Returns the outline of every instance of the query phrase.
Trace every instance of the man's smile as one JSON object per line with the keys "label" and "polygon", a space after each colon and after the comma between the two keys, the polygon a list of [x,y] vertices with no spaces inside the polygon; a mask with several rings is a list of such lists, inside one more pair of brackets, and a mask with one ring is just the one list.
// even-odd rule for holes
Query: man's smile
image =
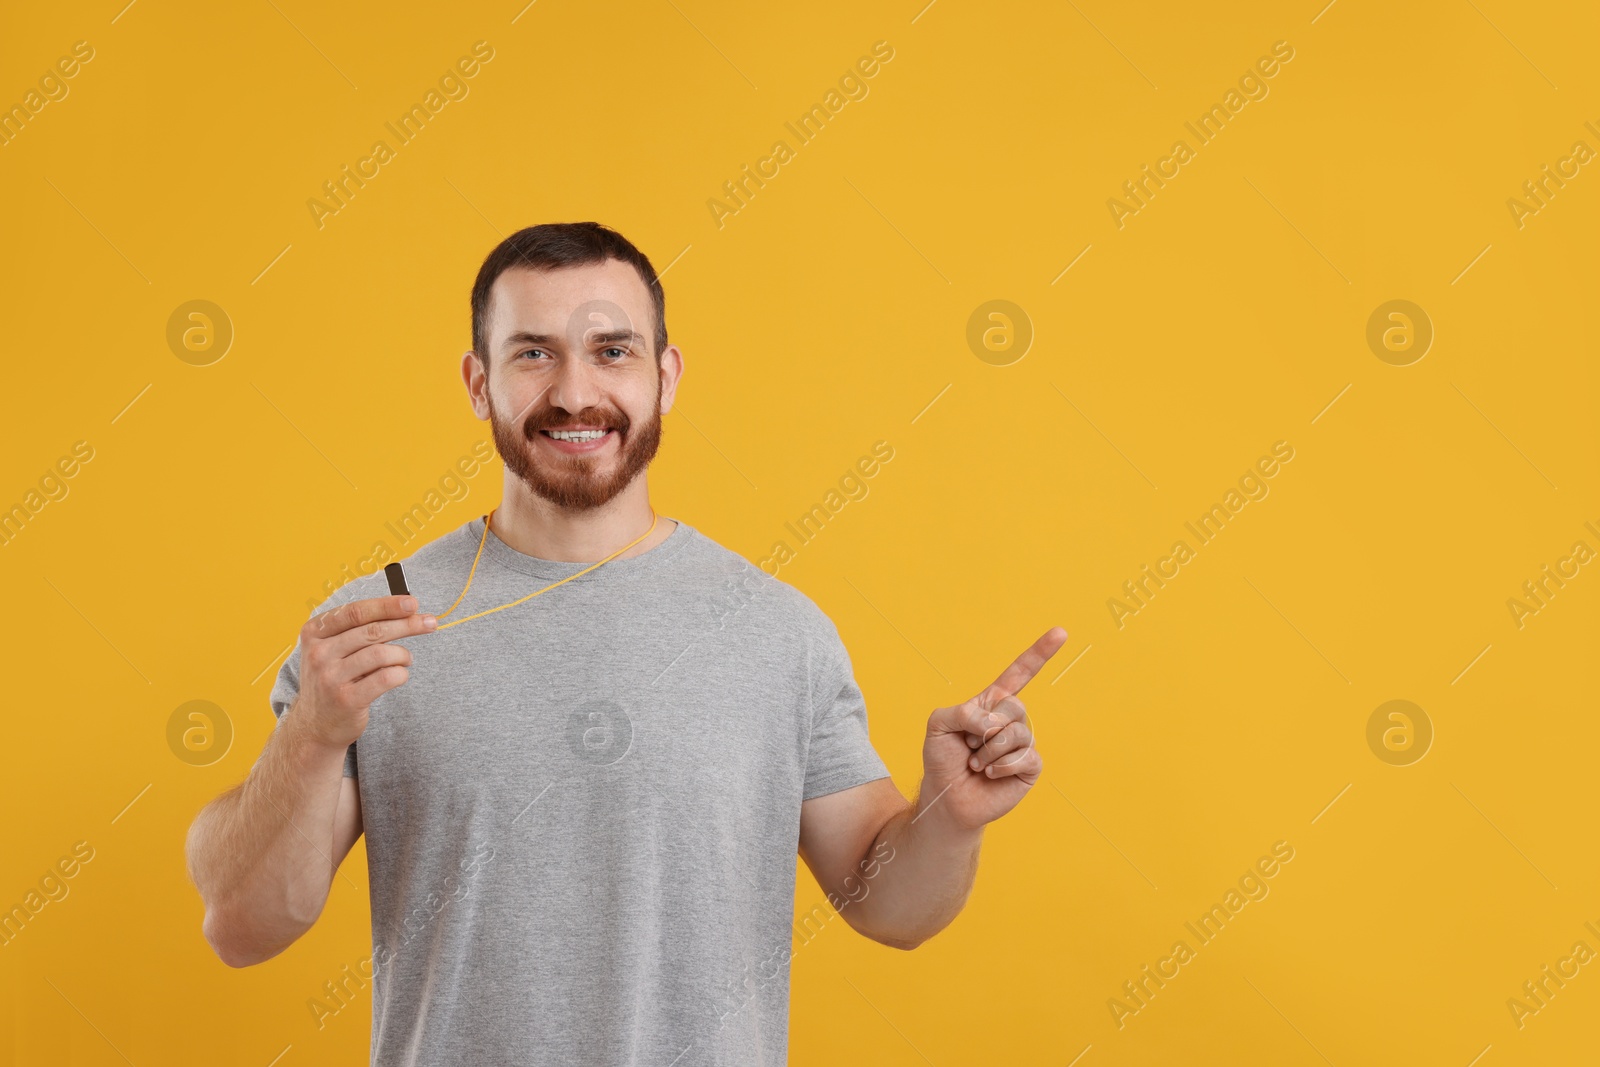
{"label": "man's smile", "polygon": [[575,428],[547,429],[538,431],[538,435],[563,454],[582,455],[596,452],[606,447],[608,442],[617,436],[615,428],[605,427],[603,428]]}

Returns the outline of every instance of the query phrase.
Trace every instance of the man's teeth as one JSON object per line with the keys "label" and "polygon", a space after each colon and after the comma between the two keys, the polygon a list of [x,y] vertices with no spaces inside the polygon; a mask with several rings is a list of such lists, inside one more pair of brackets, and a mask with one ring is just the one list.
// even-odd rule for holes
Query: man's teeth
{"label": "man's teeth", "polygon": [[609,430],[569,431],[548,430],[543,431],[555,439],[572,442],[585,442],[595,440],[605,435]]}

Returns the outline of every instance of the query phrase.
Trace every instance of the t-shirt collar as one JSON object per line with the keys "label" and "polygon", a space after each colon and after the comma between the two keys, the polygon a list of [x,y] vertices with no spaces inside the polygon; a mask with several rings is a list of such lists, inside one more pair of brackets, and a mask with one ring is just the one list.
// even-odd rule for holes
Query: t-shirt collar
{"label": "t-shirt collar", "polygon": [[[524,553],[509,546],[492,530],[483,538],[486,516],[479,516],[465,525],[464,531],[471,544],[470,552],[476,553],[478,542],[483,539],[483,556],[504,568],[532,576],[555,580],[569,577],[591,566],[593,562],[571,562],[550,560]],[[616,577],[652,571],[667,564],[693,536],[693,529],[687,524],[674,518],[676,525],[665,539],[639,555],[614,559],[574,580],[580,582],[599,580],[607,574]],[[667,520],[672,516],[660,515],[660,519]]]}

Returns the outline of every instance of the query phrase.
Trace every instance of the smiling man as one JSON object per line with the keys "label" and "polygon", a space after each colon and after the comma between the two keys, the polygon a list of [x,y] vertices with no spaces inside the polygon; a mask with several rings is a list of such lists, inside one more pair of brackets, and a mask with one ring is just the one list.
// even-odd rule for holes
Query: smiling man
{"label": "smiling man", "polygon": [[[204,935],[223,961],[238,968],[271,959],[302,935],[321,913],[338,865],[364,832],[371,880],[373,1065],[526,1064],[680,1067],[785,1063],[796,851],[852,928],[890,947],[915,948],[959,913],[972,886],[984,826],[1016,806],[1042,770],[1017,693],[1067,638],[1052,627],[980,694],[928,718],[919,799],[907,802],[869,741],[864,701],[836,627],[808,597],[650,504],[647,474],[684,371],[683,352],[668,342],[663,291],[650,261],[622,236],[593,222],[534,226],[510,236],[484,261],[471,294],[473,346],[460,365],[470,404],[490,424],[505,470],[503,502],[403,561],[412,596],[386,596],[381,575],[359,577],[329,598],[305,625],[269,696],[278,725],[245,782],[204,808],[189,832],[189,867],[206,906]],[[307,1007],[319,1024],[339,1006],[315,997]]]}

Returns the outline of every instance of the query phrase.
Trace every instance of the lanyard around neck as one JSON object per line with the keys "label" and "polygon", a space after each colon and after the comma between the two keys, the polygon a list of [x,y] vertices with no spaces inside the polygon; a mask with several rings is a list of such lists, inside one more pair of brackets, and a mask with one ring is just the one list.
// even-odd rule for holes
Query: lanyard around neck
{"label": "lanyard around neck", "polygon": [[[512,602],[447,623],[442,623],[436,627],[435,632],[517,605],[587,573],[610,561],[647,538],[656,526],[658,518],[652,506],[652,521],[648,530],[641,536],[605,558],[576,573]],[[455,610],[470,588],[485,545],[493,510],[484,519],[484,531],[465,586],[456,600],[446,612],[435,617],[441,620]]]}

